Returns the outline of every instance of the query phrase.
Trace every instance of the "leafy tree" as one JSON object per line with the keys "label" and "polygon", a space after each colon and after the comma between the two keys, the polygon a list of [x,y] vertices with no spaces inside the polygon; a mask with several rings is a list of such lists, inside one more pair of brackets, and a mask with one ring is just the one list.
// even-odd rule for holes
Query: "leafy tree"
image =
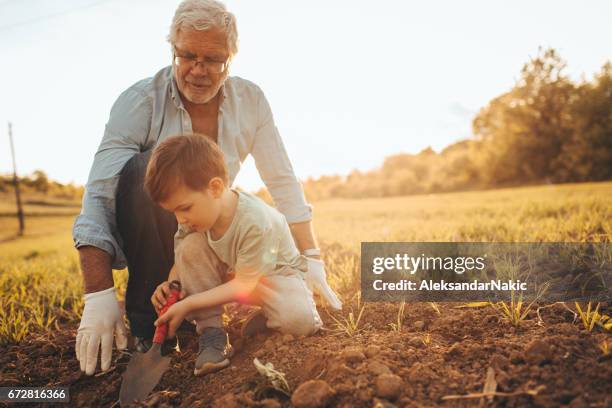
{"label": "leafy tree", "polygon": [[571,137],[563,147],[559,160],[559,181],[584,181],[593,180],[598,181],[612,179],[612,65],[609,61],[602,68],[592,82],[584,82],[578,89],[578,100],[573,106],[573,132]]}
{"label": "leafy tree", "polygon": [[483,169],[489,184],[494,185],[536,182],[551,178],[562,165],[558,162],[562,147],[572,137],[572,105],[577,97],[576,87],[567,76],[563,74],[566,64],[552,48],[544,51],[540,49],[538,56],[530,61],[523,67],[520,81],[508,92],[496,98],[480,111],[473,122],[473,131],[476,138],[484,142],[485,162],[489,164],[489,169]]}

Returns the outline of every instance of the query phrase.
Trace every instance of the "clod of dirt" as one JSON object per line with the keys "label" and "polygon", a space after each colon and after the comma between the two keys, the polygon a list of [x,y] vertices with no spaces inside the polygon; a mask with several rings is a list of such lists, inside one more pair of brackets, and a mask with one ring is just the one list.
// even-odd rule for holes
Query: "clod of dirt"
{"label": "clod of dirt", "polygon": [[345,360],[348,363],[353,363],[360,362],[366,359],[366,357],[361,348],[349,348],[344,350],[341,354],[341,358]]}
{"label": "clod of dirt", "polygon": [[413,337],[409,339],[407,343],[411,346],[416,348],[420,348],[424,346],[422,339],[418,337]]}
{"label": "clod of dirt", "polygon": [[448,360],[459,357],[463,354],[462,349],[462,347],[460,343],[456,342],[445,351],[444,356],[446,360]]}
{"label": "clod of dirt", "polygon": [[391,374],[391,371],[388,366],[378,361],[369,361],[367,367],[369,372],[375,375],[387,374]]}
{"label": "clod of dirt", "polygon": [[490,360],[489,364],[494,367],[500,369],[505,369],[510,363],[511,362],[507,358],[502,355],[498,354],[494,354],[490,359]]}
{"label": "clod of dirt", "polygon": [[552,332],[554,333],[552,334],[561,334],[566,336],[570,336],[574,335],[578,332],[578,328],[579,326],[569,323],[563,323],[553,326],[552,327],[556,330]]}
{"label": "clod of dirt", "polygon": [[399,352],[405,349],[405,345],[399,342],[395,342],[397,343],[390,343],[389,346],[391,349],[397,352]]}
{"label": "clod of dirt", "polygon": [[315,359],[307,359],[303,366],[303,370],[304,379],[313,378],[317,377],[326,369],[326,365],[325,360]]}
{"label": "clod of dirt", "polygon": [[382,374],[377,377],[376,382],[376,393],[379,397],[391,400],[397,399],[401,393],[403,384],[402,380],[399,376],[392,374]]}
{"label": "clod of dirt", "polygon": [[264,346],[267,350],[272,351],[275,349],[275,345],[273,341],[270,339],[268,339],[264,342]]}
{"label": "clod of dirt", "polygon": [[290,334],[286,334],[282,336],[282,342],[285,343],[289,343],[293,341],[294,341],[294,336]]}
{"label": "clod of dirt", "polygon": [[280,408],[283,406],[277,400],[271,399],[263,399],[265,400],[261,400],[258,405],[261,408]]}
{"label": "clod of dirt", "polygon": [[65,381],[66,385],[70,385],[78,381],[83,375],[83,373],[79,370],[74,372],[70,375],[68,377]]}
{"label": "clod of dirt", "polygon": [[236,353],[240,352],[244,347],[244,340],[243,338],[239,338],[234,340],[233,339],[232,346],[233,348]]}
{"label": "clod of dirt", "polygon": [[370,345],[365,348],[364,352],[367,357],[370,358],[374,357],[380,354],[381,350],[381,347],[376,345]]}
{"label": "clod of dirt", "polygon": [[540,364],[551,359],[552,355],[552,350],[550,345],[546,342],[540,339],[534,339],[526,346],[524,356],[525,361],[532,364]]}
{"label": "clod of dirt", "polygon": [[231,393],[229,393],[214,401],[214,402],[212,406],[214,408],[241,408],[241,405],[236,396]]}
{"label": "clod of dirt", "polygon": [[413,323],[413,327],[417,330],[421,331],[425,327],[425,323],[426,322],[418,320],[420,321],[416,321]]}
{"label": "clod of dirt", "polygon": [[510,361],[514,364],[519,364],[525,362],[523,354],[517,351],[513,351],[510,355]]}
{"label": "clod of dirt", "polygon": [[585,407],[589,406],[581,396],[577,396],[579,397],[574,398],[568,406],[570,408],[576,408]]}
{"label": "clod of dirt", "polygon": [[317,408],[326,406],[334,394],[334,390],[323,380],[310,380],[301,384],[293,393],[291,400],[292,404],[297,408]]}
{"label": "clod of dirt", "polygon": [[43,346],[40,352],[41,355],[46,356],[53,355],[55,352],[55,348],[52,346],[48,344],[44,346]]}
{"label": "clod of dirt", "polygon": [[396,405],[390,402],[383,399],[381,399],[375,398],[373,408],[396,408]]}

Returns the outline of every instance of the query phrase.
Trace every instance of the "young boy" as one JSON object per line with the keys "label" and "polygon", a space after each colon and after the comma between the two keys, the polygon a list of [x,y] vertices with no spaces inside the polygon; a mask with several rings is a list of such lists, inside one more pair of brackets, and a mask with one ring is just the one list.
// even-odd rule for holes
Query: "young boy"
{"label": "young boy", "polygon": [[[285,218],[277,211],[253,195],[228,188],[228,177],[223,155],[217,145],[204,135],[182,135],[165,139],[153,152],[146,172],[145,189],[152,199],[163,208],[174,213],[180,226],[175,236],[175,263],[169,274],[168,281],[160,284],[151,299],[158,312],[165,303],[169,282],[173,280],[180,281],[184,292],[180,301],[173,305],[155,322],[156,326],[165,323],[169,324],[167,337],[171,339],[184,319],[194,323],[199,336],[199,350],[194,373],[198,375],[218,370],[229,365],[232,350],[222,323],[223,304],[234,301],[262,306],[261,311],[247,319],[242,333],[251,334],[266,327],[295,335],[309,335],[315,333],[322,325],[313,297],[304,280],[308,260],[297,250]],[[229,280],[230,270],[236,276]]]}

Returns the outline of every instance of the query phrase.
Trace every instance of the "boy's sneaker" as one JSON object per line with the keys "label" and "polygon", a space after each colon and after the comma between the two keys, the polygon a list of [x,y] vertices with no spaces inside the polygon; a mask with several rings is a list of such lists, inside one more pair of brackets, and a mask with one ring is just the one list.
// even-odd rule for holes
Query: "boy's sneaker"
{"label": "boy's sneaker", "polygon": [[[177,335],[173,339],[166,339],[163,343],[161,347],[161,353],[163,357],[171,353],[180,351],[179,344]],[[152,338],[136,337],[134,339],[134,345],[135,351],[142,353],[148,352],[152,345]]]}
{"label": "boy's sneaker", "polygon": [[233,354],[233,349],[229,342],[227,333],[223,328],[213,327],[206,327],[199,339],[199,348],[198,355],[196,360],[194,373],[196,376],[216,371],[226,367],[231,363],[229,359]]}
{"label": "boy's sneaker", "polygon": [[250,313],[245,320],[242,326],[241,333],[241,337],[251,337],[257,334],[265,332],[269,330],[267,326],[267,318],[264,313],[262,309],[259,309]]}

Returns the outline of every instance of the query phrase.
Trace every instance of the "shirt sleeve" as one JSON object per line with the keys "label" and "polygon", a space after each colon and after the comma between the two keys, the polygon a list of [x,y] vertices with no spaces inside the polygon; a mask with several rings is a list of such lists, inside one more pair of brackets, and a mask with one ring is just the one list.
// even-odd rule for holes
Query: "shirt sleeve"
{"label": "shirt sleeve", "polygon": [[242,237],[241,237],[236,259],[235,270],[237,279],[250,280],[257,280],[261,277],[271,275],[274,271],[276,267],[280,241],[279,240],[278,234],[273,234],[271,230],[254,225],[250,227]]}
{"label": "shirt sleeve", "polygon": [[120,173],[127,161],[136,154],[140,152],[150,128],[152,109],[150,101],[143,93],[135,89],[130,88],[121,94],[112,107],[102,140],[96,152],[87,182],[80,215],[76,219],[72,230],[74,243],[76,248],[87,245],[98,247],[111,255],[113,269],[122,269],[126,267],[125,256],[121,248],[121,239],[117,231],[115,215],[116,211],[115,196]]}
{"label": "shirt sleeve", "polygon": [[295,175],[283,143],[273,119],[272,111],[266,98],[262,91],[258,88],[257,116],[258,122],[251,153],[254,159],[256,166],[261,177],[272,197],[278,209],[285,217],[288,223],[295,223],[308,221],[312,220],[312,208],[306,201],[301,185]]}

